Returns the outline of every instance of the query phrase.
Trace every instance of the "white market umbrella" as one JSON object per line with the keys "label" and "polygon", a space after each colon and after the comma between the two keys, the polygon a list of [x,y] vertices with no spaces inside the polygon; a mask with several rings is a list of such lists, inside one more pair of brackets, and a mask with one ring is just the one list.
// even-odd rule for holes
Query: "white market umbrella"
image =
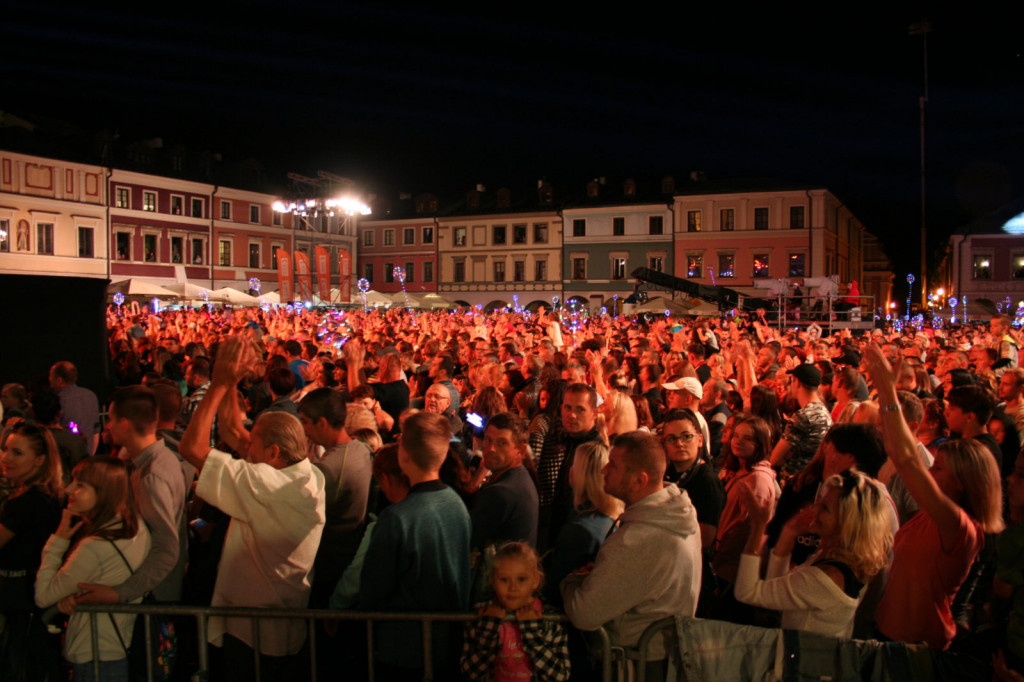
{"label": "white market umbrella", "polygon": [[125,295],[133,295],[152,296],[164,298],[175,298],[177,294],[173,291],[158,285],[147,282],[137,278],[131,278],[111,283],[107,289],[108,293],[121,293]]}
{"label": "white market umbrella", "polygon": [[225,287],[210,292],[211,301],[215,298],[223,301],[232,305],[240,305],[255,306],[260,304],[260,300],[257,298],[245,293],[229,287]]}

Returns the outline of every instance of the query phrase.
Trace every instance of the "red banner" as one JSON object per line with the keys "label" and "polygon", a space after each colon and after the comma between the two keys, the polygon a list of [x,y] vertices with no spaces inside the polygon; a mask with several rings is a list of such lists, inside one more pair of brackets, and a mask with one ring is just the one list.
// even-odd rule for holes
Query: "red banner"
{"label": "red banner", "polygon": [[345,249],[339,249],[338,255],[339,259],[339,275],[340,303],[347,303],[351,302],[351,266],[352,258],[350,253]]}
{"label": "red banner", "polygon": [[315,249],[317,287],[319,291],[319,297],[326,302],[331,302],[330,281],[330,268],[329,253],[327,249],[318,245]]}
{"label": "red banner", "polygon": [[310,264],[308,255],[301,251],[295,251],[295,272],[297,277],[298,287],[298,296],[301,301],[306,302],[312,300],[312,288]]}
{"label": "red banner", "polygon": [[277,258],[279,290],[280,300],[282,304],[290,303],[293,299],[293,277],[292,260],[289,252],[281,248],[276,248]]}

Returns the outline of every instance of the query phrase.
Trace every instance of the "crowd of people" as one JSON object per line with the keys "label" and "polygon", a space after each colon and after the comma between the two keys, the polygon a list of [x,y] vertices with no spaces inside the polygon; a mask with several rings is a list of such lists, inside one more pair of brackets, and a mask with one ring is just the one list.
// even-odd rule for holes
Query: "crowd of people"
{"label": "crowd of people", "polygon": [[[75,680],[93,680],[93,634],[79,604],[139,603],[475,614],[469,625],[434,623],[429,657],[438,678],[568,680],[596,676],[590,631],[605,628],[614,646],[635,647],[646,626],[668,616],[690,616],[846,638],[887,640],[972,661],[974,671],[1016,681],[1024,670],[1024,372],[1017,364],[1021,333],[999,314],[987,325],[832,333],[780,330],[757,316],[690,319],[563,315],[559,311],[437,312],[190,309],[133,315],[112,307],[108,314],[111,390],[102,400],[78,383],[75,365],[57,360],[46,377],[4,386],[0,465],[0,678],[68,679],[54,660],[59,645]],[[257,653],[263,680],[288,679],[308,665],[309,631],[302,620],[214,618],[207,633],[214,650],[212,679],[251,679]],[[386,619],[373,629],[374,666],[380,679],[419,679],[425,674],[421,623]],[[98,620],[101,680],[136,679],[145,634],[131,614]],[[322,675],[351,674],[365,666],[366,629],[325,621],[316,628],[317,667]],[[674,641],[656,636],[647,654],[648,679],[664,679]],[[186,622],[176,621],[182,635],[177,675],[191,673]],[[544,616],[564,612],[569,624]]]}

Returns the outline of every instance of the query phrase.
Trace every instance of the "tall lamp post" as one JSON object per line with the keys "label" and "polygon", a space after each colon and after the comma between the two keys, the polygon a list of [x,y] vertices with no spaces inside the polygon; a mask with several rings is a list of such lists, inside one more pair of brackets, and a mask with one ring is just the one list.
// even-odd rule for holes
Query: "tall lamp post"
{"label": "tall lamp post", "polygon": [[921,35],[923,48],[923,93],[919,98],[920,171],[920,234],[921,258],[920,273],[921,303],[922,310],[926,309],[927,288],[926,213],[925,134],[925,109],[928,98],[928,48],[927,37],[931,30],[931,23],[926,19],[909,25],[908,32],[911,36]]}

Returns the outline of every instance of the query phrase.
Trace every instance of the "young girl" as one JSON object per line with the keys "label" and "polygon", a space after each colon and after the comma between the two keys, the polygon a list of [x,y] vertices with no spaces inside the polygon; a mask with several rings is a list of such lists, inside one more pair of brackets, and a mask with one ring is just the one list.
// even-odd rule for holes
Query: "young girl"
{"label": "young girl", "polygon": [[567,635],[561,624],[543,619],[542,605],[536,594],[543,580],[537,554],[528,544],[520,542],[508,542],[498,549],[493,563],[492,584],[495,594],[493,601],[480,605],[478,619],[467,626],[461,661],[463,676],[469,680],[519,680],[568,681],[570,669]]}
{"label": "young girl", "polygon": [[[37,604],[44,608],[75,595],[80,582],[113,585],[121,584],[140,566],[149,550],[150,539],[144,523],[140,523],[124,462],[108,457],[92,457],[78,464],[73,472],[73,479],[67,490],[68,503],[59,526],[44,548],[35,591]],[[100,680],[128,680],[127,647],[131,641],[135,616],[130,614],[98,616]],[[64,656],[73,665],[75,682],[93,681],[92,642],[88,614],[76,613],[69,619]]]}

